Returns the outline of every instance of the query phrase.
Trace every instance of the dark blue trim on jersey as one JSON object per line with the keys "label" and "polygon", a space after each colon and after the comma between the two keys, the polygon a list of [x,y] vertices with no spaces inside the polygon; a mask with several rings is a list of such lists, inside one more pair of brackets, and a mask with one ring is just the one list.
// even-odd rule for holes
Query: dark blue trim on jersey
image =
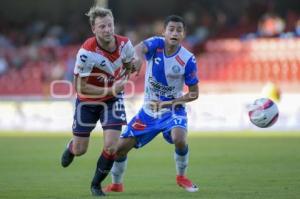
{"label": "dark blue trim on jersey", "polygon": [[172,97],[174,98],[169,98],[164,96],[160,96],[160,100],[163,101],[170,101],[176,98]]}
{"label": "dark blue trim on jersey", "polygon": [[154,54],[150,52],[149,47],[146,41],[143,41],[144,46],[147,46],[145,47],[149,50],[146,50],[149,52],[145,53],[145,56],[146,60],[150,60],[153,55]]}
{"label": "dark blue trim on jersey", "polygon": [[177,55],[181,48],[181,45],[179,45],[179,47],[176,51],[176,52],[168,56],[166,55],[165,48],[164,49],[164,55],[166,58],[170,58],[176,55]]}
{"label": "dark blue trim on jersey", "polygon": [[[164,61],[162,53],[155,53],[156,56],[153,57],[152,71],[152,75],[156,81],[166,86],[168,86],[168,85],[165,73],[165,68]],[[160,58],[161,60],[158,65],[155,62],[155,58]],[[159,56],[160,55],[162,56]]]}
{"label": "dark blue trim on jersey", "polygon": [[148,39],[143,41],[143,43],[147,48],[148,52],[146,53],[145,54],[146,59],[148,60],[152,58],[156,52],[157,49],[159,48],[163,49],[165,45],[164,39],[161,37],[153,36],[155,37],[148,38]]}
{"label": "dark blue trim on jersey", "polygon": [[191,86],[197,84],[199,81],[197,71],[197,65],[195,61],[194,60],[193,61],[194,57],[193,55],[188,61],[185,67],[185,72],[184,77],[185,79],[185,83],[187,86]]}

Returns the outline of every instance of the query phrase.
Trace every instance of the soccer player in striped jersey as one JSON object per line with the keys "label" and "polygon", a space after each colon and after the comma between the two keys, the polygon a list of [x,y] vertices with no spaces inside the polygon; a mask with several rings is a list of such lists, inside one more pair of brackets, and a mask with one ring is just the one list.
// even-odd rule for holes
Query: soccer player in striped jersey
{"label": "soccer player in striped jersey", "polygon": [[63,167],[68,167],[76,156],[82,155],[86,152],[88,147],[90,134],[95,127],[97,122],[100,120],[103,129],[104,143],[103,149],[98,160],[94,177],[91,184],[91,189],[92,195],[99,196],[104,196],[100,183],[106,176],[114,163],[116,147],[118,142],[122,126],[126,124],[126,116],[123,101],[123,90],[127,80],[131,72],[132,63],[134,56],[134,49],[129,39],[125,37],[114,34],[114,22],[112,12],[108,9],[95,6],[90,9],[87,15],[89,19],[92,31],[95,35],[85,41],[77,53],[76,62],[74,72],[74,81],[77,94],[73,125],[73,137],[68,144],[62,156],[61,163]]}

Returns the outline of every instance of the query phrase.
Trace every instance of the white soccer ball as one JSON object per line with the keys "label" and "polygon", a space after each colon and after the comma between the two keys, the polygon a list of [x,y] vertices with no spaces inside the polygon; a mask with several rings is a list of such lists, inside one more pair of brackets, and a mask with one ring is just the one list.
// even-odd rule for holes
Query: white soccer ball
{"label": "white soccer ball", "polygon": [[261,98],[256,100],[255,100],[253,104],[250,105],[248,114],[251,122],[258,127],[262,128],[266,128],[271,126],[276,123],[277,119],[278,119],[279,113],[277,105],[270,99],[266,98]]}

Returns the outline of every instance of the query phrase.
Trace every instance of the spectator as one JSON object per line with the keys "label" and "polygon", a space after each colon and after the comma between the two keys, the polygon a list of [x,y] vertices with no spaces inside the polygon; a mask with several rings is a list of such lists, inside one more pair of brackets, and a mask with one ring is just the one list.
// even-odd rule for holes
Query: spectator
{"label": "spectator", "polygon": [[294,29],[295,35],[296,37],[300,37],[300,20],[299,18],[296,22],[295,27],[295,31]]}
{"label": "spectator", "polygon": [[258,25],[258,29],[257,33],[259,37],[279,37],[282,32],[283,34],[283,32],[285,28],[285,24],[284,20],[280,17],[274,14],[265,14],[259,21]]}
{"label": "spectator", "polygon": [[291,32],[292,31],[284,33],[283,33],[279,36],[282,38],[289,38],[300,37],[300,19],[299,19],[295,22],[295,26],[293,31]]}
{"label": "spectator", "polygon": [[0,34],[0,48],[8,49],[9,48],[13,48],[13,45],[9,38],[2,34]]}
{"label": "spectator", "polygon": [[4,56],[0,55],[0,75],[4,74],[7,70],[8,66],[8,64]]}
{"label": "spectator", "polygon": [[65,71],[65,67],[64,64],[63,64],[59,62],[56,62],[52,64],[51,68],[50,79],[53,80],[59,80],[63,79]]}

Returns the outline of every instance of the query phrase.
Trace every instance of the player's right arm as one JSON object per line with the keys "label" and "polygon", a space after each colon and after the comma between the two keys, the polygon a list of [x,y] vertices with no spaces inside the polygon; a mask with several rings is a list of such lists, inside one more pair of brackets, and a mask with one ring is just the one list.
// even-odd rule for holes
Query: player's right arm
{"label": "player's right arm", "polygon": [[74,86],[77,93],[81,95],[88,95],[88,97],[104,97],[108,95],[114,95],[119,92],[123,90],[126,83],[124,79],[122,79],[116,82],[113,86],[114,87],[99,87],[88,83],[88,79],[91,74],[94,64],[92,60],[90,60],[89,55],[84,49],[80,49],[78,53],[77,54],[75,66],[74,71]]}
{"label": "player's right arm", "polygon": [[160,37],[152,37],[148,39],[141,42],[137,45],[135,47],[135,59],[134,63],[135,67],[135,71],[136,70],[138,74],[140,70],[144,59],[146,58],[147,60],[151,59],[155,52],[157,48],[163,48],[163,39]]}
{"label": "player's right arm", "polygon": [[138,75],[141,69],[143,62],[145,54],[148,52],[148,48],[145,46],[143,42],[140,42],[139,44],[135,46],[135,57],[133,61],[134,69],[136,72],[137,70],[137,75]]}
{"label": "player's right arm", "polygon": [[74,81],[75,85],[75,89],[77,93],[83,95],[91,97],[100,97],[98,96],[104,97],[110,95],[116,95],[123,90],[126,83],[126,79],[122,79],[114,83],[113,87],[101,87],[95,86],[91,84],[87,83],[88,77],[83,77],[75,76]]}

